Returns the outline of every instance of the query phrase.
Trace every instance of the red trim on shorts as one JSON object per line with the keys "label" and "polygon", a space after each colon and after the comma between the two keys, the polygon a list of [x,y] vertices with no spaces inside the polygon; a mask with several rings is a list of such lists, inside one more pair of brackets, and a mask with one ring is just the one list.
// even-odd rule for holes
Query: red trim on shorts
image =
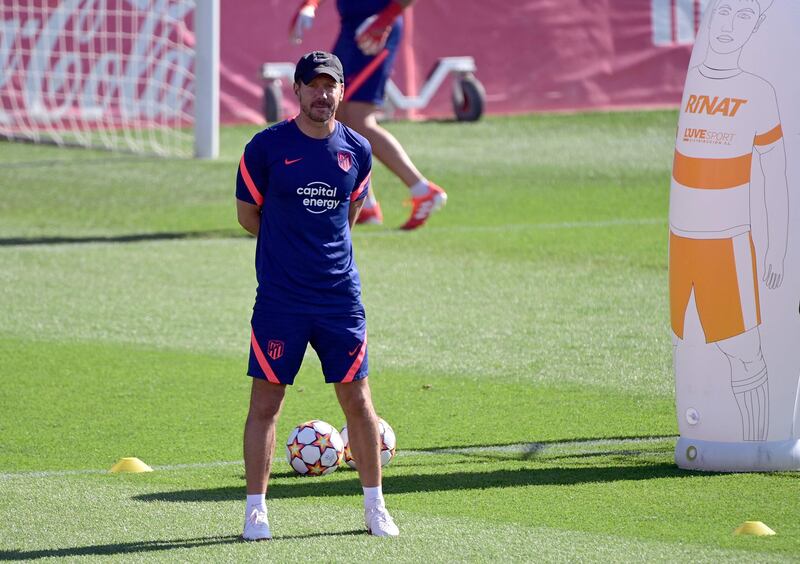
{"label": "red trim on shorts", "polygon": [[355,376],[363,362],[366,353],[367,341],[367,336],[365,332],[365,337],[358,355],[353,363],[350,368],[348,372],[341,382],[342,383],[347,383],[352,382]]}
{"label": "red trim on shorts", "polygon": [[263,205],[263,197],[258,190],[249,173],[246,166],[243,154],[240,160],[240,165],[239,167],[246,186],[256,204],[256,205]]}
{"label": "red trim on shorts", "polygon": [[281,384],[280,380],[276,376],[274,372],[269,365],[267,360],[255,336],[254,332],[251,327],[251,345],[259,365],[264,373],[268,381],[274,384]]}
{"label": "red trim on shorts", "polygon": [[389,55],[389,49],[385,48],[347,84],[345,84],[345,90],[344,101],[348,101],[352,95],[354,95],[363,84],[378,68],[381,64]]}

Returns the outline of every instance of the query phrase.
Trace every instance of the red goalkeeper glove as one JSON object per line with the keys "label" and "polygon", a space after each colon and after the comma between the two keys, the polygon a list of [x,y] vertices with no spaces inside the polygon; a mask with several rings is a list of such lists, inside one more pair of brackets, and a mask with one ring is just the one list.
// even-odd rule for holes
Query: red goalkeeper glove
{"label": "red goalkeeper glove", "polygon": [[369,17],[357,28],[355,35],[359,49],[366,55],[374,55],[382,50],[387,40],[393,24],[402,12],[404,7],[392,0],[387,7],[379,13]]}
{"label": "red goalkeeper glove", "polygon": [[301,43],[304,32],[312,27],[314,21],[316,8],[319,6],[320,0],[305,0],[296,13],[290,25],[290,38],[295,43]]}

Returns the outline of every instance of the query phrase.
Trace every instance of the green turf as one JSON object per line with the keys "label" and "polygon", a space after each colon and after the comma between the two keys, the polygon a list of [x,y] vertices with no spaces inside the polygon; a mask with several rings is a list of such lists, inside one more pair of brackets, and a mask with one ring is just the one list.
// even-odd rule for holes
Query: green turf
{"label": "green turf", "polygon": [[[220,561],[491,561],[796,561],[800,550],[800,509],[795,502],[798,474],[708,475],[681,471],[671,462],[676,430],[667,307],[666,218],[669,172],[676,117],[674,112],[498,117],[475,123],[389,123],[423,172],[449,190],[449,205],[417,233],[392,230],[406,218],[405,189],[379,164],[373,176],[388,226],[357,228],[354,238],[369,320],[371,378],[376,407],[398,432],[399,454],[385,472],[387,499],[404,534],[389,543],[363,535],[356,473],[343,468],[325,479],[295,479],[279,452],[269,498],[275,542],[255,546],[237,542],[243,510],[241,437],[250,381],[245,376],[249,315],[254,294],[253,240],[243,235],[234,218],[233,184],[237,160],[255,128],[223,128],[221,158],[214,162],[144,159],[95,152],[10,144],[0,145],[0,312],[0,560],[62,559]],[[344,424],[331,389],[322,383],[317,359],[310,353],[285,405],[277,436],[309,417]],[[157,469],[149,475],[109,475],[106,470],[121,456],[138,456]],[[744,520],[763,520],[779,533],[772,538],[734,537],[731,531]]]}
{"label": "green turf", "polygon": [[[243,377],[245,355],[214,355],[129,346],[11,340],[0,340],[0,353],[15,369],[15,378],[9,378],[0,392],[1,403],[15,407],[0,414],[0,450],[14,462],[13,470],[109,468],[122,452],[161,465],[238,459],[241,448],[238,439],[246,413],[249,380]],[[670,434],[673,430],[672,412],[662,400],[642,394],[617,394],[607,398],[602,389],[573,385],[545,385],[439,375],[377,370],[372,378],[376,406],[382,416],[392,422],[405,448],[422,449],[576,439],[598,436],[595,422],[609,414],[602,436]],[[321,380],[315,359],[309,358],[295,387],[290,387],[278,434],[284,438],[295,424],[313,418],[325,419],[341,429],[343,418],[330,389]],[[534,412],[547,412],[558,406],[548,426],[540,426]],[[479,429],[462,421],[465,413],[481,413]],[[413,405],[414,417],[409,420],[404,404],[389,399],[401,397]],[[647,422],[638,415],[641,408],[651,413]],[[35,421],[36,425],[20,425],[18,421]],[[509,412],[517,414],[509,426]]]}

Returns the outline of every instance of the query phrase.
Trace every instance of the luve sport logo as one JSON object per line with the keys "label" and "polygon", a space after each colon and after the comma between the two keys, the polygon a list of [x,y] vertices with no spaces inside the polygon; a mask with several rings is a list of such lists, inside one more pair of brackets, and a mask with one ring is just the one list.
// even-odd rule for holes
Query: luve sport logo
{"label": "luve sport logo", "polygon": [[690,142],[719,145],[731,145],[736,134],[734,133],[702,128],[694,128],[688,127],[684,129],[683,142]]}
{"label": "luve sport logo", "polygon": [[302,203],[306,210],[314,214],[321,214],[337,208],[341,202],[337,196],[338,189],[320,181],[314,181],[303,187],[298,187],[296,191],[298,195],[302,197]]}

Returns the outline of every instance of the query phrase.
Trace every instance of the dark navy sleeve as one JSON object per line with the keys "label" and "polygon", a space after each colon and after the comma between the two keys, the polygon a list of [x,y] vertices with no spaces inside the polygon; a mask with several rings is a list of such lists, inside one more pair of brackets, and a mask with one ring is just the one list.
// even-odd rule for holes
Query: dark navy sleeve
{"label": "dark navy sleeve", "polygon": [[259,139],[256,137],[248,143],[240,160],[237,174],[236,187],[236,198],[244,202],[262,206],[267,185],[266,168],[264,164],[266,160],[266,155],[263,149],[263,143],[258,143]]}
{"label": "dark navy sleeve", "polygon": [[358,171],[358,175],[356,179],[355,186],[350,197],[350,201],[356,201],[364,199],[367,195],[370,187],[372,162],[372,153],[371,148],[367,142],[363,149],[359,162]]}

